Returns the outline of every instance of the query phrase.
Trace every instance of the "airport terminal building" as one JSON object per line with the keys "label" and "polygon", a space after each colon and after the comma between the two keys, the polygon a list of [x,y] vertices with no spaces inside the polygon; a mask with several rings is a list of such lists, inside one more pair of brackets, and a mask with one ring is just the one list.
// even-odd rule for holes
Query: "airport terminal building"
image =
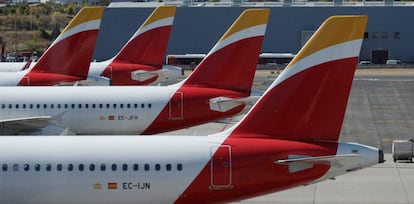
{"label": "airport terminal building", "polygon": [[237,1],[215,2],[192,2],[184,1],[131,3],[119,2],[113,2],[105,11],[94,55],[95,60],[100,61],[112,57],[132,35],[157,5],[178,5],[176,15],[166,55],[171,54],[207,53],[226,30],[245,8],[271,8],[271,13],[262,49],[262,53],[297,53],[314,32],[327,17],[334,15],[368,15],[368,23],[360,55],[360,61],[369,61],[376,64],[383,64],[389,59],[400,60],[404,63],[414,63],[414,2],[396,2],[388,0],[382,1],[342,1],[338,0],[318,2],[311,2],[287,0],[283,1],[261,2],[241,2]]}

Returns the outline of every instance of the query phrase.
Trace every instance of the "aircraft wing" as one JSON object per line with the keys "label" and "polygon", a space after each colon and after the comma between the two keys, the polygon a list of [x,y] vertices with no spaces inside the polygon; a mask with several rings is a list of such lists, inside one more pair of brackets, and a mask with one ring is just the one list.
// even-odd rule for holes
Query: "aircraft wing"
{"label": "aircraft wing", "polygon": [[19,129],[23,130],[30,129],[36,129],[45,127],[51,123],[52,117],[53,116],[35,116],[31,117],[26,117],[20,118],[6,119],[0,120],[0,124],[1,124],[3,129]]}
{"label": "aircraft wing", "polygon": [[334,167],[341,168],[345,166],[349,163],[357,163],[361,157],[360,155],[356,154],[346,154],[342,155],[334,155],[328,156],[312,157],[293,155],[288,157],[293,157],[288,159],[277,160],[273,163],[278,164],[284,164],[288,165],[290,173],[294,173],[300,171],[313,167],[313,165],[318,164],[329,165]]}

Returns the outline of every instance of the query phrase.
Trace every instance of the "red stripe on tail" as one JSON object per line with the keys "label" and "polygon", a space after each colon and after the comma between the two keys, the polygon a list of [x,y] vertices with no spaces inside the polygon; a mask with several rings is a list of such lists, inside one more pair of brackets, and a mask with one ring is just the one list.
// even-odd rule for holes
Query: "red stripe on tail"
{"label": "red stripe on tail", "polygon": [[58,74],[69,75],[77,76],[86,79],[88,72],[90,63],[94,50],[98,32],[98,30],[90,30],[88,31],[80,32],[61,41],[56,44],[48,49],[45,54],[41,57],[34,67],[28,74],[29,78],[31,72],[46,72]]}
{"label": "red stripe on tail", "polygon": [[356,57],[321,64],[301,72],[287,79],[273,88],[267,93],[263,97],[254,108],[239,125],[235,128],[230,137],[252,137],[251,133],[255,133],[255,137],[268,137],[293,140],[318,140],[337,141],[339,137],[340,132],[357,61]]}
{"label": "red stripe on tail", "polygon": [[262,46],[263,36],[258,36],[245,39],[239,41],[231,44],[219,50],[205,58],[202,62],[189,77],[183,86],[195,86],[210,87],[240,91],[247,91],[249,95],[252,85],[260,51]]}

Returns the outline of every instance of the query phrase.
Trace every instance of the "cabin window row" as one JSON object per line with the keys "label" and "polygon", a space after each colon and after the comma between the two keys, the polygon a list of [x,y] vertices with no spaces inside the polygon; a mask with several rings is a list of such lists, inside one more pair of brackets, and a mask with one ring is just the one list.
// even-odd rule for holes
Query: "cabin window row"
{"label": "cabin window row", "polygon": [[141,167],[138,163],[130,164],[120,164],[122,165],[114,164],[109,165],[105,164],[71,164],[73,163],[65,164],[54,164],[56,165],[48,164],[31,164],[25,163],[27,164],[2,164],[1,168],[3,172],[12,171],[16,172],[21,171],[48,171],[46,172],[55,171],[82,171],[129,171],[127,170],[134,171],[140,171],[140,168],[145,171],[152,171],[150,170],[161,171],[163,170],[168,171],[183,171],[183,164],[178,164],[174,165],[169,163],[164,165],[160,164],[156,164],[151,166],[150,164],[145,164]]}
{"label": "cabin window row", "polygon": [[133,104],[127,103],[129,104],[115,104],[117,103],[111,104],[107,103],[105,104],[1,104],[1,109],[41,109],[41,108],[45,109],[49,108],[50,109],[62,109],[62,108],[66,109],[70,108],[75,109],[75,108],[82,109],[82,108],[87,109],[91,108],[93,109],[97,108],[101,109],[106,108],[114,108],[114,109],[118,108],[122,109],[123,108],[129,108],[127,109],[133,108],[137,109],[138,108],[152,108],[152,104],[151,103],[145,104],[144,103],[138,104],[137,103]]}

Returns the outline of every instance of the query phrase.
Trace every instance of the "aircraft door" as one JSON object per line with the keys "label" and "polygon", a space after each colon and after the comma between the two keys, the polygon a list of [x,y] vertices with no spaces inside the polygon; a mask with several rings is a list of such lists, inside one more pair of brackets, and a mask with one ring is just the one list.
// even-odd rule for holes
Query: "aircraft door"
{"label": "aircraft door", "polygon": [[183,93],[181,92],[176,92],[170,97],[169,106],[169,120],[182,120],[184,119],[183,114]]}
{"label": "aircraft door", "polygon": [[[210,148],[211,156],[212,154],[211,163],[211,188],[216,189],[222,189],[231,188],[232,186],[232,172],[231,151],[231,147],[227,145],[222,145],[220,146],[214,146]],[[217,147],[217,151],[213,151],[216,149]]]}

